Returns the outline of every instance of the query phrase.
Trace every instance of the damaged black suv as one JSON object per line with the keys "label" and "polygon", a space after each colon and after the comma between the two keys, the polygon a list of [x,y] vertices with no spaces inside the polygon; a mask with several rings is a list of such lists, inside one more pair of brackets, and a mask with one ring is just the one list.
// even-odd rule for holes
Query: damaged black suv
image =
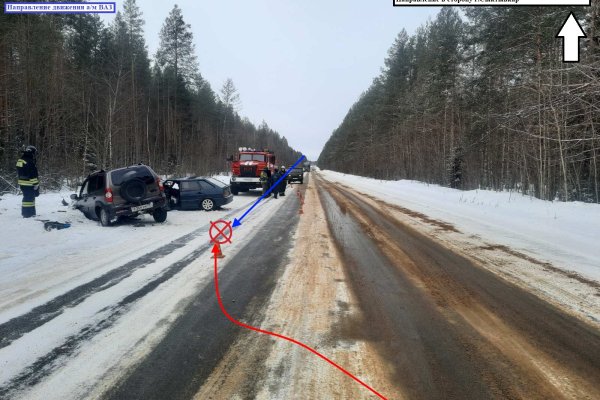
{"label": "damaged black suv", "polygon": [[72,194],[70,198],[74,200],[74,208],[79,209],[87,218],[100,221],[103,226],[110,226],[118,217],[132,217],[144,213],[151,214],[156,222],[163,223],[167,217],[166,198],[160,177],[148,166],[139,164],[133,166],[107,171],[102,170],[90,174],[82,184],[79,194]]}

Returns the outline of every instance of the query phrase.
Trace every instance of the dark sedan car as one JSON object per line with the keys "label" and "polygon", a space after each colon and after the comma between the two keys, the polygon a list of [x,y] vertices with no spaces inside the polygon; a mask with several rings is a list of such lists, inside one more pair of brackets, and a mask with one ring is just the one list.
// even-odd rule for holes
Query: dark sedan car
{"label": "dark sedan car", "polygon": [[214,178],[202,177],[189,177],[191,178],[169,179],[164,182],[165,192],[169,201],[169,205],[171,209],[202,209],[208,211],[221,207],[233,201],[233,196],[231,192],[230,186]]}

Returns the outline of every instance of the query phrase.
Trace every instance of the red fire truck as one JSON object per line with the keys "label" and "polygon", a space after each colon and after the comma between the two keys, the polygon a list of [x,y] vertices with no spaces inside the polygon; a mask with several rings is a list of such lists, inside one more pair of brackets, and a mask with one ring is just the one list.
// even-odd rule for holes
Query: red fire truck
{"label": "red fire truck", "polygon": [[231,190],[234,195],[238,195],[241,192],[245,192],[251,189],[261,188],[260,175],[265,166],[272,172],[275,170],[275,157],[274,153],[268,150],[259,150],[248,148],[240,148],[238,154],[229,158],[229,161],[232,161],[232,175],[230,181]]}

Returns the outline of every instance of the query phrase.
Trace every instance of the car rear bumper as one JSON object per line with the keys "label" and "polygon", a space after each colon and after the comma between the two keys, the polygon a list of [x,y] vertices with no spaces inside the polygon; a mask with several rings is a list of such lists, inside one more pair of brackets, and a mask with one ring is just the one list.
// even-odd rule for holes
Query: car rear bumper
{"label": "car rear bumper", "polygon": [[225,197],[214,199],[215,205],[219,207],[228,204],[232,202],[234,198],[233,194],[231,194]]}

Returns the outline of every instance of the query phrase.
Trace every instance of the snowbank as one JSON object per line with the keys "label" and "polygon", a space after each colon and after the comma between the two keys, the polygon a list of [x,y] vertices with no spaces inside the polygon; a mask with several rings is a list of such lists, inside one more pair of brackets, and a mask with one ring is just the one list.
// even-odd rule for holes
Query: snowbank
{"label": "snowbank", "polygon": [[344,184],[364,193],[380,198],[387,202],[420,212],[429,216],[452,224],[462,232],[479,236],[491,243],[505,245],[543,261],[549,262],[561,269],[573,271],[592,279],[600,281],[600,205],[577,202],[566,203],[545,201],[511,192],[497,192],[485,190],[462,191],[408,180],[392,181],[385,181],[361,177],[324,170],[320,172],[325,179]]}

